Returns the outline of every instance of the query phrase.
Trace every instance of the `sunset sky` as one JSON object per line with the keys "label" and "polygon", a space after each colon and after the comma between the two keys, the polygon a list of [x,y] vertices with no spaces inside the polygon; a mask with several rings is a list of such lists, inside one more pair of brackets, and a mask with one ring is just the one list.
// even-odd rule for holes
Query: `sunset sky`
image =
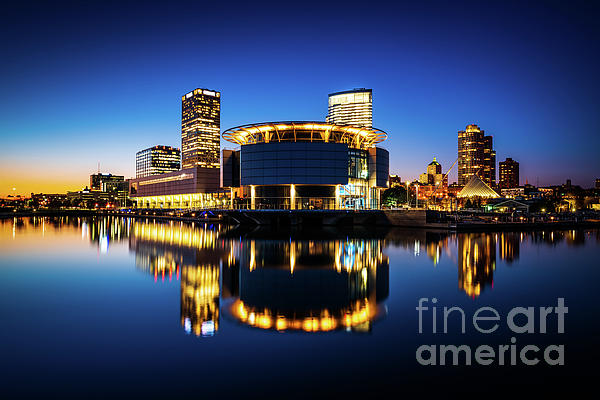
{"label": "sunset sky", "polygon": [[[180,146],[181,95],[199,86],[222,91],[221,130],[245,123],[284,120],[325,120],[328,93],[360,87],[373,88],[373,125],[389,133],[389,140],[382,145],[390,151],[390,172],[407,179],[417,178],[435,155],[446,170],[457,158],[457,131],[473,122],[493,136],[498,162],[509,156],[521,163],[521,183],[558,184],[568,179],[587,188],[600,176],[600,112],[600,39],[598,2],[542,2],[525,6],[517,2],[388,2],[210,2],[79,2],[15,2],[3,6],[0,28],[2,59],[0,67],[0,194],[59,193],[83,188],[100,163],[100,171],[134,177],[136,151],[158,144]],[[456,181],[456,170],[451,172],[449,182]]]}

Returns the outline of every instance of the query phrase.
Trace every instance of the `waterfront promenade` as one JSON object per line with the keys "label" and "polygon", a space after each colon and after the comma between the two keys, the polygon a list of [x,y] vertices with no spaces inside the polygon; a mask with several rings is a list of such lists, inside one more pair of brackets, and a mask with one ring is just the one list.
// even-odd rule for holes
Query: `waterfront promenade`
{"label": "waterfront promenade", "polygon": [[161,220],[173,220],[189,222],[203,222],[236,225],[285,227],[286,226],[384,226],[437,229],[462,231],[564,229],[583,227],[600,227],[600,213],[594,212],[551,214],[524,214],[457,212],[448,212],[420,209],[350,210],[234,210],[216,209],[191,211],[187,210],[128,209],[126,210],[51,210],[21,211],[0,214],[0,218],[7,218],[37,216],[48,216],[52,217],[63,216],[104,216],[109,215],[136,218],[151,218]]}

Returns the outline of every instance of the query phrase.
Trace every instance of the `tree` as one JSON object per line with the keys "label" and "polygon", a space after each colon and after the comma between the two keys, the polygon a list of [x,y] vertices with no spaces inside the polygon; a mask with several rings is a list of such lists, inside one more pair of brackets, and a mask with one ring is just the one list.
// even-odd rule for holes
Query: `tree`
{"label": "tree", "polygon": [[389,188],[384,191],[382,195],[382,205],[389,207],[396,207],[406,202],[406,189],[402,186],[394,186],[396,187]]}

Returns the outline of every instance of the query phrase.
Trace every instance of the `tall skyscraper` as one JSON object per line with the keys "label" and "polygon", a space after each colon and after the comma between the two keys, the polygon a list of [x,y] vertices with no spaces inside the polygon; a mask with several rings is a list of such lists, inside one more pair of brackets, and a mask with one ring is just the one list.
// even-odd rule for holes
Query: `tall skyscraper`
{"label": "tall skyscraper", "polygon": [[499,188],[514,188],[519,186],[519,163],[515,161],[511,158],[506,158],[506,160],[499,163]]}
{"label": "tall skyscraper", "polygon": [[496,173],[495,160],[496,154],[493,148],[493,140],[492,136],[485,136],[485,132],[476,125],[471,124],[466,126],[465,131],[458,131],[458,183],[462,186],[466,185],[472,176],[476,174],[488,185],[493,188],[496,184]]}
{"label": "tall skyscraper", "polygon": [[198,166],[213,168],[220,168],[220,92],[204,89],[196,89],[182,96],[182,169]]}
{"label": "tall skyscraper", "polygon": [[145,149],[136,153],[136,178],[140,178],[152,175],[156,175],[174,171],[178,171],[181,167],[181,153],[179,149],[169,146],[160,145]]}
{"label": "tall skyscraper", "polygon": [[372,89],[361,88],[352,90],[329,94],[328,111],[326,122],[338,125],[349,125],[372,128]]}

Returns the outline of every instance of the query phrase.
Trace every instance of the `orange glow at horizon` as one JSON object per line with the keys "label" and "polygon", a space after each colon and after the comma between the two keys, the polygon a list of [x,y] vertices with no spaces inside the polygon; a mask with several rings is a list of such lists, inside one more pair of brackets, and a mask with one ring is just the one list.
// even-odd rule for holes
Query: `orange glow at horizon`
{"label": "orange glow at horizon", "polygon": [[78,191],[89,185],[89,176],[97,171],[86,171],[79,168],[75,168],[58,171],[51,166],[43,167],[32,167],[24,168],[14,167],[8,168],[0,164],[0,197],[5,198],[9,195],[15,196],[20,195],[24,197],[28,197],[33,193],[65,193],[68,191]]}

